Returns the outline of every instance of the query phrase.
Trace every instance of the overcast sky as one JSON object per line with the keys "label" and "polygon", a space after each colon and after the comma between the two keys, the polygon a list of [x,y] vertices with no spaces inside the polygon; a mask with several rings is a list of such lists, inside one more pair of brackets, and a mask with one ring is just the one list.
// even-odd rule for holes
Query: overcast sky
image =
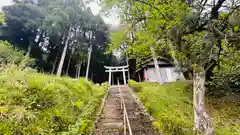
{"label": "overcast sky", "polygon": [[0,0],[0,8],[5,5],[7,5],[11,4],[11,0]]}
{"label": "overcast sky", "polygon": [[[107,17],[103,16],[104,21],[108,24],[110,24],[114,26],[115,26],[119,25],[119,21],[120,22],[117,16],[115,15],[111,15],[113,16]],[[94,2],[88,5],[91,9],[93,13],[94,14],[98,14],[101,9],[101,7],[96,3]],[[2,6],[9,5],[10,5],[12,0],[0,0],[0,9]]]}

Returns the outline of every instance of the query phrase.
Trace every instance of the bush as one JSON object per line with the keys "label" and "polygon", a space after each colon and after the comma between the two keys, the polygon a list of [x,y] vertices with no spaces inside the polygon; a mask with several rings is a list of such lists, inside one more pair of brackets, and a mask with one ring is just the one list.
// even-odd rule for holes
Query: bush
{"label": "bush", "polygon": [[140,85],[136,82],[133,80],[128,80],[128,83],[131,88],[136,92],[139,92],[141,89],[141,85]]}
{"label": "bush", "polygon": [[5,41],[0,41],[0,57],[1,65],[15,64],[19,65],[20,64],[33,64],[34,60],[30,58],[25,57],[23,52],[20,51],[13,48],[13,46],[9,43]]}
{"label": "bush", "polygon": [[223,46],[223,53],[220,58],[219,68],[216,67],[213,71],[213,77],[208,82],[208,92],[212,95],[216,97],[222,97],[233,94],[239,94],[240,92],[240,64],[239,66],[240,61],[239,56],[240,56],[240,52],[238,49],[228,46]]}
{"label": "bush", "polygon": [[209,93],[217,97],[220,97],[225,96],[230,94],[239,93],[240,93],[240,72],[238,71],[234,72],[228,72],[230,73],[224,72],[218,72],[214,74],[211,81],[208,81],[208,85]]}
{"label": "bush", "polygon": [[1,26],[5,25],[4,16],[4,15],[1,11],[0,14],[0,26]]}
{"label": "bush", "polygon": [[31,69],[20,69],[16,66],[10,66],[0,72],[0,130],[3,135],[22,134],[87,134],[90,130],[92,120],[101,98],[104,94],[107,87],[105,86],[100,87],[92,84],[84,79],[76,80],[51,76],[52,75],[41,74]]}
{"label": "bush", "polygon": [[[140,85],[136,88],[141,88],[137,93],[149,113],[157,120],[153,123],[157,129],[158,129],[162,132],[167,135],[193,135],[193,107],[192,103],[193,99],[192,94],[193,96],[192,89],[192,81],[179,81],[157,86],[156,84],[152,83],[133,83],[132,81],[130,86],[135,85]],[[213,124],[217,135],[239,135],[240,131],[239,132],[240,127],[236,120],[240,118],[239,117],[240,111],[238,102],[232,103],[228,102],[221,97],[221,101],[213,97],[208,97],[206,101],[206,105],[213,118]],[[132,88],[135,90],[136,86]]]}
{"label": "bush", "polygon": [[158,83],[152,82],[143,82],[139,83],[133,80],[129,80],[128,83],[129,86],[136,92],[140,92],[140,91],[142,88],[142,86],[147,87],[151,87],[158,86]]}

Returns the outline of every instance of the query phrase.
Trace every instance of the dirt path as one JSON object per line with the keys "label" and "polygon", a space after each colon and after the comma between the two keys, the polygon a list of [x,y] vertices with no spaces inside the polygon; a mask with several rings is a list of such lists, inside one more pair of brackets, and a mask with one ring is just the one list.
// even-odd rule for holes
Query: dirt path
{"label": "dirt path", "polygon": [[[107,98],[101,115],[99,120],[95,126],[94,134],[97,135],[124,135],[123,130],[123,111],[121,108],[120,92],[117,86],[113,86],[110,90]],[[150,117],[146,114],[143,108],[139,103],[133,96],[130,89],[126,86],[120,86],[123,96],[131,127],[133,135],[159,135],[156,130],[152,125],[152,121]]]}

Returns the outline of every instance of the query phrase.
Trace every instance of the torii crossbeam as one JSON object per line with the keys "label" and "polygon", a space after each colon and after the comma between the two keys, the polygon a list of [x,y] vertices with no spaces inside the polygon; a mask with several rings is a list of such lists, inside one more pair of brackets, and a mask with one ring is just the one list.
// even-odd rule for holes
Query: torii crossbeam
{"label": "torii crossbeam", "polygon": [[127,84],[126,80],[126,76],[125,72],[130,70],[128,69],[129,65],[128,65],[124,66],[115,66],[117,67],[109,66],[104,66],[106,70],[104,71],[109,73],[109,85],[111,85],[111,76],[112,72],[122,72],[123,74],[124,85],[125,84]]}

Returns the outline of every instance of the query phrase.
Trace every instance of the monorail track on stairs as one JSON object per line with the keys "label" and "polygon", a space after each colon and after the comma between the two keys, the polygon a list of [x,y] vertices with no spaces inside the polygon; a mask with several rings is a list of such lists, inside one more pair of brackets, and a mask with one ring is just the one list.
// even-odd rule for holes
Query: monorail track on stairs
{"label": "monorail track on stairs", "polygon": [[103,108],[99,119],[98,120],[95,124],[93,134],[96,135],[160,135],[160,133],[154,128],[152,124],[153,120],[146,112],[140,102],[134,97],[132,92],[130,88],[128,86],[124,85],[119,85],[119,82],[117,86],[111,86],[111,87],[108,92],[108,96],[107,97]]}

